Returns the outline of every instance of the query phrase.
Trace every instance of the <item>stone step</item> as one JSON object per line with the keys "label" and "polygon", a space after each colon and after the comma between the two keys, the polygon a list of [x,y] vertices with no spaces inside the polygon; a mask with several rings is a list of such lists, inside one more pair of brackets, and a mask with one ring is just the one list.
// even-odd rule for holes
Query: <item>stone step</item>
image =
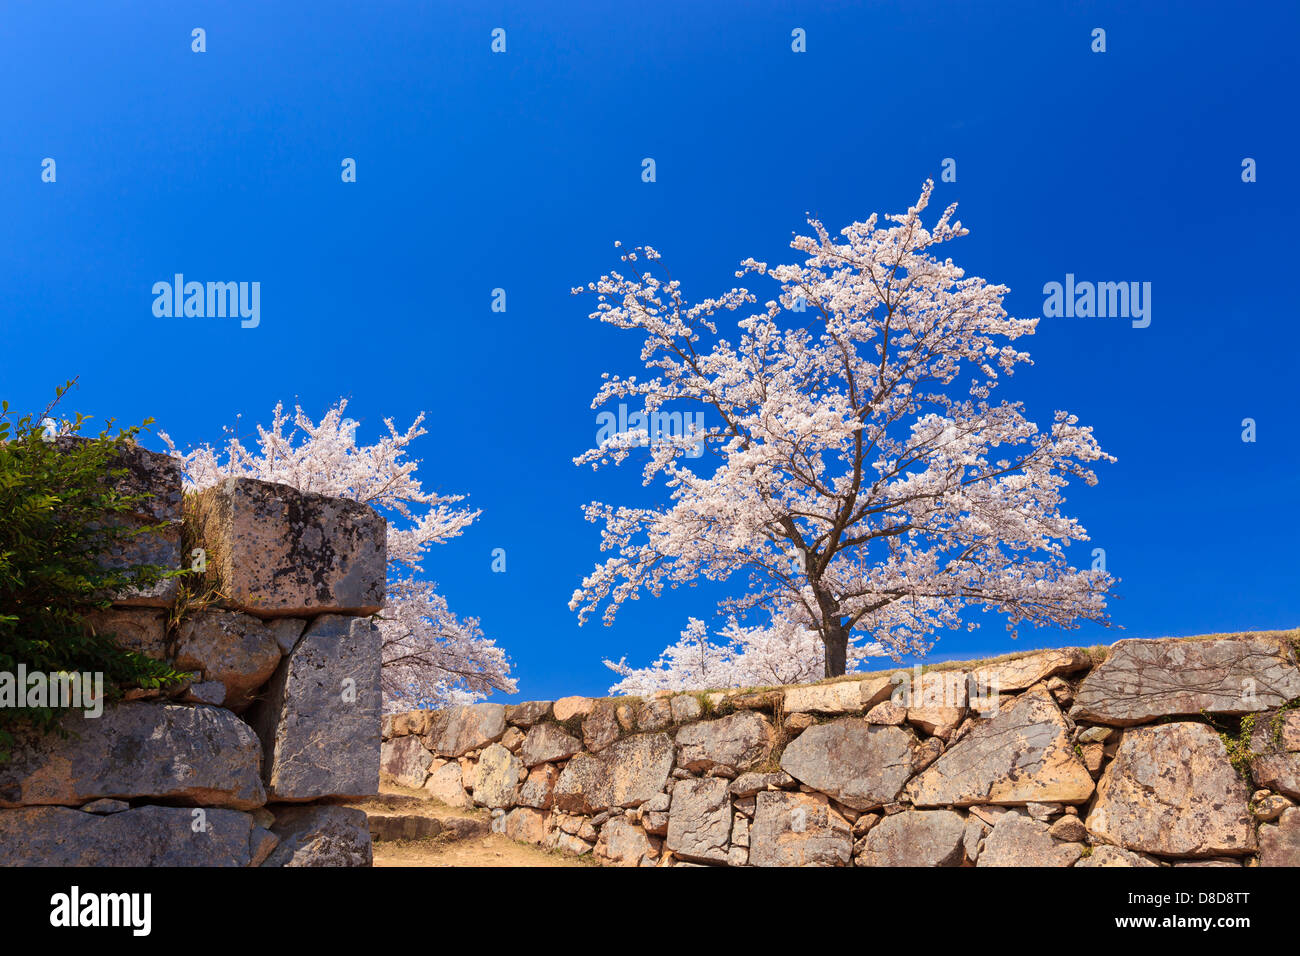
{"label": "stone step", "polygon": [[417,840],[438,837],[444,840],[458,840],[487,836],[490,831],[489,820],[464,817],[441,817],[423,813],[392,813],[368,811],[367,816],[372,840],[378,842],[401,840]]}

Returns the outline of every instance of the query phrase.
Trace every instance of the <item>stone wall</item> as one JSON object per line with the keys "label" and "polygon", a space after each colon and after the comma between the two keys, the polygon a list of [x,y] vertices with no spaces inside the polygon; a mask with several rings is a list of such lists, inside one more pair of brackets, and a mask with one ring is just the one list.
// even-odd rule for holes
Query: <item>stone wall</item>
{"label": "stone wall", "polygon": [[9,763],[0,764],[0,865],[208,865],[267,866],[369,865],[372,847],[364,813],[329,802],[378,792],[381,707],[379,635],[369,616],[384,604],[385,520],[368,507],[251,479],[232,479],[185,500],[175,459],[136,448],[123,481],[132,492],[150,491],[149,512],[125,519],[159,529],[134,539],[128,553],[105,556],[107,561],[203,569],[148,590],[115,595],[113,608],[92,614],[88,626],[113,634],[118,642],[187,671],[191,678],[165,692],[134,690],[96,716],[74,711],[61,724],[68,734],[20,737]]}
{"label": "stone wall", "polygon": [[1298,631],[1199,639],[1123,640],[1108,648],[1053,650],[931,670],[872,673],[811,685],[747,691],[479,705],[385,716],[381,768],[386,779],[455,805],[491,808],[494,829],[509,837],[625,865],[836,866],[1219,866],[1300,865],[1300,737]]}

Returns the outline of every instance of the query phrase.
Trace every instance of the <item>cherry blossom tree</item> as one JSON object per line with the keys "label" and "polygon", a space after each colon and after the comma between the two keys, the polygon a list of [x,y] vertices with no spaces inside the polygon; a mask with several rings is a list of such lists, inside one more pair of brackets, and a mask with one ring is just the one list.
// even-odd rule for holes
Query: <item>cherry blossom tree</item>
{"label": "cherry blossom tree", "polygon": [[[610,694],[648,695],[660,690],[676,691],[797,684],[819,679],[824,672],[824,650],[818,631],[780,616],[761,626],[743,626],[733,615],[718,635],[725,643],[710,642],[704,621],[691,617],[676,644],[669,646],[651,667],[637,669],[628,665],[625,658],[617,662],[606,660],[604,664],[623,679],[610,688]],[[846,670],[853,673],[867,658],[885,655],[885,650],[876,642],[866,643],[859,632],[850,636]]]}
{"label": "cherry blossom tree", "polygon": [[302,491],[347,498],[370,505],[387,517],[388,582],[386,604],[379,620],[382,648],[382,684],[387,712],[479,701],[493,690],[515,692],[507,655],[483,634],[478,619],[457,617],[432,582],[418,579],[428,550],[461,534],[482,512],[459,506],[465,496],[425,492],[415,473],[420,462],[407,456],[412,443],[425,433],[422,414],[403,432],[385,418],[387,433],[372,445],[357,445],[357,422],[346,416],[347,400],[340,400],[316,423],[298,406],[291,416],[277,403],[269,427],[258,426],[252,450],[233,431],[219,450],[207,445],[180,454],[167,433],[159,433],[173,455],[181,459],[187,485],[198,490],[233,476],[283,483]]}
{"label": "cherry blossom tree", "polygon": [[[702,407],[707,415],[703,436],[692,429],[648,443],[638,430],[610,434],[574,462],[600,468],[646,448],[643,484],[663,486],[667,501],[653,506],[587,505],[586,517],[602,526],[601,549],[613,553],[584,580],[569,604],[583,622],[603,605],[607,625],[625,601],[702,579],[732,583],[718,610],[740,614],[762,608],[816,631],[823,645],[825,676],[845,673],[851,634],[865,632],[892,657],[927,652],[938,629],[974,625],[962,612],[975,608],[1004,614],[1013,636],[1018,625],[1076,627],[1080,621],[1105,621],[1105,597],[1115,580],[1103,570],[1076,570],[1066,558],[1069,543],[1089,540],[1081,524],[1059,512],[1071,477],[1095,485],[1091,463],[1112,460],[1075,416],[1060,410],[1045,429],[1026,419],[1022,403],[990,399],[999,379],[1030,359],[1012,343],[1034,332],[1038,319],[1010,318],[1001,304],[1009,289],[966,274],[941,254],[943,245],[966,234],[951,205],[929,229],[921,222],[934,184],[927,182],[916,205],[903,214],[852,223],[834,238],[817,218],[791,244],[803,263],[773,266],[747,258],[735,277],[766,276],[778,285],[775,297],[737,323],[736,338],[719,333],[721,316],[759,301],[745,287],[691,302],[653,247],[636,247],[622,256],[630,274],[613,271],[581,290],[597,297],[591,317],[638,335],[647,379],[607,375],[592,404],[641,401],[650,416],[667,408]],[[691,464],[684,452],[703,440],[707,456]]]}

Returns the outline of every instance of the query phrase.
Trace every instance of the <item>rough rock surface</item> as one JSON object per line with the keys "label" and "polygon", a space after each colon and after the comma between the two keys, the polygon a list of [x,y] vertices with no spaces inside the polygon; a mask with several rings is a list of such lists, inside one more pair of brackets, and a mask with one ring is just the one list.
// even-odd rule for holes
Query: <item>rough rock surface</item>
{"label": "rough rock surface", "polygon": [[676,734],[677,765],[693,772],[705,772],[717,766],[725,766],[741,771],[750,769],[768,758],[775,742],[775,732],[768,719],[753,711],[743,711],[720,719],[700,721],[680,728]]}
{"label": "rough rock surface", "polygon": [[1021,804],[1031,802],[1079,803],[1088,799],[1094,791],[1094,781],[1073,750],[1066,721],[1046,690],[1030,691],[1006,702],[992,718],[977,721],[969,732],[954,743],[936,762],[909,783],[905,792],[916,807],[963,806],[974,804]]}
{"label": "rough rock surface", "polygon": [[36,807],[0,812],[0,866],[65,866],[88,867],[160,866],[206,866],[245,867],[253,864],[254,822],[249,814],[228,809],[145,806],[103,816],[64,807]]}
{"label": "rough rock surface", "polygon": [[888,676],[853,680],[844,680],[827,683],[792,686],[784,691],[784,709],[787,713],[810,712],[829,714],[842,714],[859,713],[889,698],[893,686]]}
{"label": "rough rock surface", "polygon": [[198,535],[207,551],[208,573],[237,608],[262,616],[300,616],[325,613],[369,615],[383,608],[386,577],[386,520],[373,509],[359,502],[299,491],[286,485],[245,478],[229,478],[195,496],[193,509]]}
{"label": "rough rock surface", "polygon": [[95,609],[85,614],[86,624],[97,633],[112,633],[117,646],[140,653],[155,660],[163,660],[167,658],[166,610],[148,607],[127,607],[121,608]]}
{"label": "rough rock surface", "polygon": [[524,765],[517,756],[497,742],[485,748],[479,756],[473,791],[473,800],[477,805],[493,808],[508,808],[515,804]]}
{"label": "rough rock surface", "polygon": [[249,712],[249,721],[256,729],[263,745],[263,772],[270,798],[280,801],[303,801],[329,796],[364,797],[378,792],[381,724],[380,649],[378,628],[368,619],[329,615],[316,618],[288,657],[283,659],[265,690],[265,696]]}
{"label": "rough rock surface", "polygon": [[852,849],[852,830],[846,819],[832,807],[825,795],[769,791],[757,794],[754,820],[749,831],[749,863],[754,866],[829,866],[846,865],[850,862]]}
{"label": "rough rock surface", "polygon": [[1259,830],[1260,858],[1260,867],[1300,867],[1300,808],[1289,808],[1282,813],[1277,825],[1262,825]]}
{"label": "rough rock surface", "polygon": [[367,866],[372,864],[373,849],[366,814],[360,810],[327,805],[278,808],[271,830],[281,841],[263,865],[279,867]]}
{"label": "rough rock surface", "polygon": [[887,866],[936,867],[959,866],[963,860],[963,841],[967,823],[959,813],[946,810],[900,812],[887,817],[870,830],[866,838],[866,851],[856,860],[858,866]]}
{"label": "rough rock surface", "polygon": [[525,765],[531,767],[538,764],[567,759],[583,749],[582,741],[567,733],[557,725],[548,722],[534,725],[527,733],[520,754]]}
{"label": "rough rock surface", "polygon": [[506,721],[510,724],[526,730],[538,723],[549,718],[552,712],[552,701],[531,701],[517,704],[506,705]]}
{"label": "rough rock surface", "polygon": [[1167,857],[1201,857],[1235,855],[1253,851],[1257,843],[1248,806],[1250,791],[1232,767],[1219,735],[1202,723],[1181,722],[1126,730],[1117,752],[1098,783],[1096,799],[1086,819],[1087,829],[1100,842]]}
{"label": "rough rock surface", "polygon": [[982,694],[996,695],[1024,690],[1039,682],[1058,675],[1074,673],[1089,668],[1092,660],[1087,650],[1082,648],[1065,648],[1049,650],[1005,661],[991,663],[972,669],[971,676],[974,684]]}
{"label": "rough rock surface", "polygon": [[431,749],[435,754],[445,757],[460,757],[472,750],[476,750],[500,739],[504,733],[506,726],[504,705],[491,703],[482,703],[450,708],[445,713],[445,722]]}
{"label": "rough rock surface", "polygon": [[906,720],[924,732],[947,739],[967,715],[969,703],[969,691],[967,673],[960,671],[925,673],[909,683],[905,697],[907,706]]}
{"label": "rough rock surface", "polygon": [[1251,762],[1251,774],[1258,785],[1278,792],[1292,799],[1300,800],[1300,711],[1293,710],[1271,715],[1262,715],[1257,720],[1250,744],[1254,756]]}
{"label": "rough rock surface", "polygon": [[555,801],[557,807],[567,812],[596,813],[611,807],[630,807],[645,802],[664,789],[673,765],[674,746],[672,741],[665,733],[626,736],[597,755],[578,754],[569,761],[556,784]]}
{"label": "rough rock surface", "polygon": [[623,866],[639,866],[643,860],[652,859],[658,855],[655,844],[642,828],[637,826],[625,816],[615,816],[607,821],[602,827],[594,851],[594,855]]}
{"label": "rough rock surface", "polygon": [[424,786],[424,790],[433,798],[451,807],[469,807],[469,796],[464,786],[461,766],[456,762],[449,762],[439,767],[431,772]]}
{"label": "rough rock surface", "polygon": [[726,862],[728,855],[732,817],[727,789],[728,781],[716,778],[680,780],[672,790],[666,845],[678,858],[698,862]]}
{"label": "rough rock surface", "polygon": [[1096,846],[1090,855],[1082,858],[1073,865],[1077,867],[1143,868],[1158,867],[1159,863],[1151,857],[1120,848],[1108,845]]}
{"label": "rough rock surface", "polygon": [[10,762],[0,765],[0,807],[45,804],[77,805],[100,798],[160,797],[199,806],[250,809],[264,804],[266,795],[259,775],[260,749],[252,730],[231,712],[217,707],[139,702],[107,706],[99,718],[85,718],[80,711],[68,714],[61,725],[71,733],[67,738],[52,734],[24,737],[15,744]]}
{"label": "rough rock surface", "polygon": [[1113,645],[1105,661],[1082,680],[1070,716],[1115,726],[1128,726],[1170,716],[1193,716],[1204,712],[1230,715],[1252,713],[1274,708],[1300,695],[1300,674],[1289,646],[1280,639],[1260,634],[1209,640],[1122,640]]}
{"label": "rough rock surface", "polygon": [[911,764],[911,738],[907,732],[895,727],[867,725],[861,718],[847,717],[810,727],[785,747],[781,760],[781,769],[802,783],[827,794],[846,806],[858,810],[870,810],[894,801],[898,796],[909,775]]}
{"label": "rough rock surface", "polygon": [[433,757],[424,747],[418,736],[406,736],[384,741],[381,746],[380,759],[380,773],[389,774],[399,785],[415,789],[422,788],[427,780]]}
{"label": "rough rock surface", "polygon": [[980,867],[1069,867],[1083,855],[1083,844],[1061,842],[1052,838],[1047,825],[1014,812],[1003,814],[984,841],[977,864]]}
{"label": "rough rock surface", "polygon": [[268,680],[281,660],[282,652],[274,630],[256,617],[243,613],[215,610],[203,610],[183,621],[178,629],[174,655],[177,668],[183,670],[199,672],[205,681],[220,682],[226,689],[223,705],[240,713],[252,703],[252,694]]}

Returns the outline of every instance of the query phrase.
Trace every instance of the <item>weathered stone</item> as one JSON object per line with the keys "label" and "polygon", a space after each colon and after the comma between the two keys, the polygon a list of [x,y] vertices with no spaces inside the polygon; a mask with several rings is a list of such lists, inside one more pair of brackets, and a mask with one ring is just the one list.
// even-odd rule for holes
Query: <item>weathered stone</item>
{"label": "weathered stone", "polygon": [[263,864],[278,845],[280,841],[279,837],[268,829],[261,826],[254,825],[249,838],[250,850],[250,867],[257,867]]}
{"label": "weathered stone", "polygon": [[866,714],[866,719],[869,724],[888,726],[900,726],[906,722],[907,709],[892,701],[887,700],[872,707]]}
{"label": "weathered stone", "polygon": [[1083,854],[1084,846],[1078,843],[1064,843],[1053,839],[1047,825],[1015,812],[1002,815],[985,840],[976,865],[982,867],[1070,867]]}
{"label": "weathered stone", "polygon": [[509,839],[539,845],[545,845],[551,837],[553,830],[549,814],[525,807],[513,809],[503,817],[502,831]]}
{"label": "weathered stone", "polygon": [[221,866],[247,867],[252,863],[253,819],[246,813],[220,808],[207,808],[204,812],[205,828],[196,831],[193,826],[194,809],[182,807],[145,806],[103,816],[65,807],[34,807],[0,811],[0,866],[144,867]]}
{"label": "weathered stone", "polygon": [[226,689],[224,705],[240,713],[252,703],[252,694],[268,680],[281,660],[281,649],[273,630],[257,618],[243,613],[206,609],[184,619],[178,628],[174,661],[179,669],[201,673],[205,681],[219,681]]}
{"label": "weathered stone", "polygon": [[1108,845],[1102,845],[1094,848],[1092,853],[1080,859],[1075,863],[1075,867],[1094,867],[1143,868],[1158,867],[1159,863],[1150,857],[1121,848]]}
{"label": "weathered stone", "polygon": [[552,710],[552,701],[534,701],[516,704],[506,705],[505,719],[508,724],[522,728],[526,730],[550,717]]}
{"label": "weathered stone", "polygon": [[794,778],[784,771],[766,773],[748,772],[736,777],[728,786],[729,793],[734,797],[741,798],[750,797],[761,791],[775,788],[780,789],[791,788],[795,783]]}
{"label": "weathered stone", "polygon": [[99,718],[87,718],[79,711],[69,712],[60,725],[70,733],[66,738],[55,734],[18,736],[9,762],[0,764],[0,807],[46,804],[78,805],[100,798],[162,798],[199,806],[249,809],[265,803],[265,791],[259,775],[260,750],[252,731],[236,715],[217,707],[151,703],[123,703],[106,707]]}
{"label": "weathered stone", "polygon": [[858,866],[948,867],[961,865],[963,858],[963,839],[967,825],[960,814],[946,810],[931,810],[900,813],[886,818],[868,832],[865,851],[857,861]]}
{"label": "weathered stone", "polygon": [[377,626],[367,619],[325,614],[315,619],[289,656],[281,661],[258,703],[249,712],[249,718],[263,744],[263,772],[269,796],[275,801],[299,801],[331,796],[366,796],[378,793],[381,712],[380,669],[380,640]]}
{"label": "weathered stone", "polygon": [[766,718],[754,711],[743,711],[715,720],[704,720],[681,727],[676,734],[677,766],[696,772],[705,772],[720,767],[729,767],[739,771],[748,769],[765,761],[771,753],[776,737],[774,729]]}
{"label": "weathered stone", "polygon": [[961,671],[944,671],[923,674],[906,684],[904,696],[907,707],[906,721],[926,733],[947,739],[961,723],[969,710],[968,681],[966,673]]}
{"label": "weathered stone", "polygon": [[658,698],[642,702],[637,710],[636,719],[638,728],[643,731],[657,731],[669,726],[672,722],[672,716],[671,705],[667,699]]}
{"label": "weathered stone", "polygon": [[102,798],[83,805],[79,808],[84,812],[106,815],[125,811],[130,809],[130,803],[121,800]]}
{"label": "weathered stone", "polygon": [[503,746],[512,752],[517,754],[521,751],[523,743],[526,738],[525,732],[512,725],[507,727],[499,742]]}
{"label": "weathered stone", "polygon": [[1064,806],[1059,803],[1030,802],[1025,805],[1025,811],[1030,818],[1039,822],[1047,822],[1064,812]]}
{"label": "weathered stone", "polygon": [[580,856],[593,851],[593,844],[573,835],[566,833],[560,833],[556,843],[556,848],[564,852]]}
{"label": "weathered stone", "polygon": [[1104,761],[1105,749],[1102,744],[1089,744],[1082,747],[1082,760],[1085,767],[1095,779],[1099,774]]}
{"label": "weathered stone", "polygon": [[[1290,808],[1284,811],[1276,825],[1264,825],[1259,828],[1259,865],[1265,867],[1300,867],[1300,808]],[[0,839],[0,849],[4,841]]]}
{"label": "weathered stone", "polygon": [[290,654],[307,628],[308,621],[301,618],[289,618],[272,618],[267,624],[283,656]]}
{"label": "weathered stone", "polygon": [[1047,650],[1004,661],[996,661],[971,670],[972,681],[987,697],[1024,690],[1040,682],[1061,674],[1073,673],[1090,668],[1093,661],[1088,651],[1082,648],[1064,648]]}
{"label": "weathered stone", "polygon": [[1251,736],[1250,747],[1255,756],[1251,759],[1251,773],[1256,783],[1294,799],[1300,799],[1300,711],[1292,710],[1258,718]]}
{"label": "weathered stone", "polygon": [[538,723],[529,730],[526,736],[520,753],[525,765],[530,767],[543,763],[564,760],[582,751],[583,745],[581,741],[567,733],[557,725],[550,723]]}
{"label": "weathered stone", "polygon": [[116,607],[86,611],[84,617],[87,629],[95,633],[107,633],[113,635],[114,644],[124,649],[134,651],[155,660],[163,660],[167,658],[166,610],[148,607]]}
{"label": "weathered stone", "polygon": [[937,737],[930,737],[921,741],[913,752],[912,774],[918,774],[934,763],[942,754],[944,750],[943,741]]}
{"label": "weathered stone", "polygon": [[750,828],[749,864],[755,866],[828,866],[847,865],[851,860],[852,834],[849,823],[832,808],[824,795],[768,791],[757,794],[754,820]]}
{"label": "weathered stone", "polygon": [[963,852],[966,860],[973,864],[978,861],[979,854],[983,847],[984,840],[991,828],[973,815],[966,819],[962,838]]}
{"label": "weathered stone", "polygon": [[440,734],[431,750],[437,755],[447,757],[459,757],[499,740],[505,732],[506,724],[504,704],[481,703],[450,708],[445,711],[445,721]]}
{"label": "weathered stone", "polygon": [[661,733],[636,735],[621,739],[597,755],[581,753],[573,757],[566,766],[555,786],[556,806],[568,812],[594,813],[612,807],[630,807],[645,802],[665,788],[672,766],[674,749],[672,739]]}
{"label": "weathered stone", "polygon": [[1125,732],[1120,748],[1097,785],[1097,796],[1086,821],[1087,829],[1101,842],[1168,857],[1200,857],[1234,855],[1252,852],[1257,844],[1248,805],[1250,791],[1231,766],[1224,744],[1210,728],[1202,724],[1185,722],[1133,729]]}
{"label": "weathered stone", "polygon": [[[109,469],[123,472],[114,478],[113,486],[122,496],[144,496],[130,506],[130,510],[109,516],[108,520],[115,526],[137,532],[120,541],[99,559],[102,566],[125,571],[142,564],[154,565],[168,572],[181,567],[180,545],[182,482],[179,460],[169,455],[150,451],[136,444],[120,448],[109,463]],[[174,603],[179,587],[179,577],[167,577],[149,586],[130,588],[108,595],[115,604],[121,606],[166,608]],[[59,446],[66,447],[87,441],[79,436],[62,436],[56,440]]]}
{"label": "weathered stone", "polygon": [[467,807],[470,802],[463,780],[461,766],[456,762],[449,762],[433,771],[429,776],[423,788],[431,797],[451,807]]}
{"label": "weathered stone", "polygon": [[817,720],[814,714],[810,713],[794,713],[786,715],[785,722],[785,729],[789,732],[796,733],[816,724]]}
{"label": "weathered stone", "polygon": [[827,683],[802,685],[785,688],[784,708],[787,713],[807,712],[830,714],[848,714],[859,713],[889,699],[892,688],[890,677],[866,677],[861,679],[839,680]]}
{"label": "weathered stone", "polygon": [[1090,673],[1079,687],[1071,714],[1075,719],[1126,727],[1170,716],[1193,716],[1204,712],[1216,714],[1237,715],[1272,709],[1300,695],[1300,673],[1289,645],[1282,638],[1254,634],[1213,640],[1122,640],[1113,645],[1105,661]]}
{"label": "weathered stone", "polygon": [[1252,798],[1255,818],[1262,822],[1274,822],[1281,816],[1284,811],[1294,805],[1292,801],[1283,795],[1271,794],[1258,799]]}
{"label": "weathered stone", "polygon": [[673,789],[669,816],[666,846],[682,859],[698,862],[726,862],[730,840],[731,824],[731,812],[726,781],[721,779],[694,779],[681,781]]}
{"label": "weathered stone", "polygon": [[[441,715],[441,713],[428,710],[415,710],[397,713],[391,716],[391,729],[385,736],[397,737],[410,735],[423,736],[429,733],[430,722],[435,713]],[[425,748],[428,749],[428,741]]]}
{"label": "weathered stone", "polygon": [[867,725],[861,718],[846,717],[808,728],[786,747],[781,759],[781,768],[803,784],[829,795],[840,803],[857,810],[871,810],[893,801],[898,797],[911,771],[911,739],[908,733],[895,727]]}
{"label": "weathered stone", "polygon": [[759,710],[769,712],[773,712],[783,704],[784,692],[779,690],[770,691],[752,692],[732,695],[727,698],[732,707],[737,710]]}
{"label": "weathered stone", "polygon": [[583,722],[583,738],[587,749],[593,753],[603,749],[621,737],[621,728],[617,719],[615,702],[603,701],[595,706]]}
{"label": "weathered stone", "polygon": [[428,778],[430,765],[433,759],[432,755],[425,749],[418,736],[406,736],[383,742],[381,746],[380,765],[381,773],[390,775],[398,785],[416,789],[422,788]]}
{"label": "weathered stone", "polygon": [[366,813],[360,810],[328,805],[314,805],[278,809],[272,831],[281,841],[263,865],[273,867],[371,866],[372,862],[372,843]]}
{"label": "weathered stone", "polygon": [[473,799],[476,804],[492,808],[508,808],[515,805],[517,798],[523,764],[518,757],[501,745],[494,743],[485,748],[479,756],[477,767],[478,771],[473,790]]}
{"label": "weathered stone", "polygon": [[521,785],[517,803],[521,806],[539,809],[550,809],[554,803],[554,790],[561,771],[553,764],[548,763],[534,766],[529,771],[525,782]]}
{"label": "weathered stone", "polygon": [[1074,753],[1065,720],[1047,692],[1039,688],[1005,702],[993,718],[976,721],[970,732],[952,745],[934,764],[910,782],[905,792],[916,807],[963,806],[986,803],[1011,805],[1038,802],[1078,803],[1087,800],[1095,790],[1093,779]]}
{"label": "weathered stone", "polygon": [[1063,707],[1068,707],[1073,703],[1074,693],[1069,683],[1060,677],[1051,677],[1046,682],[1046,687],[1058,704]]}
{"label": "weathered stone", "polygon": [[1083,822],[1077,816],[1069,815],[1060,818],[1050,825],[1049,830],[1051,836],[1055,839],[1066,842],[1084,842],[1087,837],[1087,830]]}
{"label": "weathered stone", "polygon": [[1172,866],[1178,868],[1220,868],[1224,867],[1243,868],[1242,859],[1226,858],[1207,858],[1205,859],[1179,860],[1172,862]]}
{"label": "weathered stone", "polygon": [[206,704],[220,706],[226,701],[227,689],[225,685],[219,681],[204,681],[197,683],[191,684],[182,695],[180,700],[187,703]]}
{"label": "weathered stone", "polygon": [[688,695],[678,695],[670,698],[670,706],[673,722],[682,723],[698,719],[703,713],[702,705],[696,697]]}
{"label": "weathered stone", "polygon": [[570,696],[555,701],[553,705],[553,713],[556,721],[565,722],[576,716],[584,717],[590,713],[596,702],[589,698],[578,696]]}
{"label": "weathered stone", "polygon": [[229,478],[195,495],[193,513],[198,536],[207,551],[208,576],[235,607],[262,616],[300,616],[325,613],[369,616],[383,608],[386,577],[386,520],[372,508],[359,502],[299,491],[286,485],[236,477]]}
{"label": "weathered stone", "polygon": [[1115,728],[1097,725],[1084,728],[1078,735],[1077,742],[1084,745],[1096,743],[1098,744],[1103,743],[1115,733]]}

